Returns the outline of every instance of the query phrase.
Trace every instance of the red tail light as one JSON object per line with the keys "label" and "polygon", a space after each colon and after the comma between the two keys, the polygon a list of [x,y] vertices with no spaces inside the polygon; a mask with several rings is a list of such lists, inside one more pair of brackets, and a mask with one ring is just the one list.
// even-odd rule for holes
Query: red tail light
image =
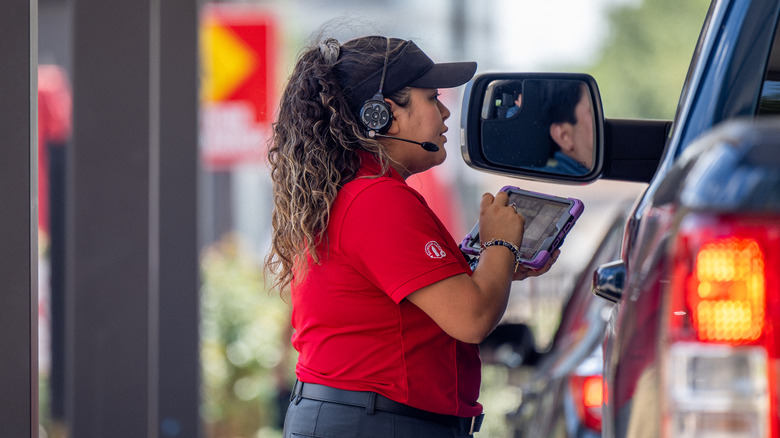
{"label": "red tail light", "polygon": [[576,375],[569,378],[570,387],[576,410],[581,422],[588,428],[599,432],[601,431],[602,409],[602,397],[603,393],[602,386],[603,380],[601,375],[592,375],[582,376]]}
{"label": "red tail light", "polygon": [[699,249],[696,259],[694,272],[689,278],[686,295],[692,313],[694,324],[699,340],[735,344],[751,343],[759,339],[763,331],[766,310],[764,253],[754,238],[720,237],[707,242]]}
{"label": "red tail light", "polygon": [[780,364],[780,336],[775,335],[780,326],[780,286],[778,282],[780,267],[780,218],[764,216],[715,216],[693,213],[683,220],[675,240],[667,324],[664,396],[666,400],[664,420],[666,436],[778,436],[777,391],[776,369]]}

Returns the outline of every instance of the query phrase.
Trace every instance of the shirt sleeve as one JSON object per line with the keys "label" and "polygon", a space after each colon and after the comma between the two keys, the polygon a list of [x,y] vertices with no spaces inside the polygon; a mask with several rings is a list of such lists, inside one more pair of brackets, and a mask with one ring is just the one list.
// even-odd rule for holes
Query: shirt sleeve
{"label": "shirt sleeve", "polygon": [[421,288],[455,275],[467,272],[459,258],[463,258],[450,235],[435,215],[414,190],[406,186],[390,181],[381,181],[366,188],[356,195],[345,214],[340,232],[339,248],[351,265],[369,281],[387,294],[396,302],[400,302],[409,294]]}

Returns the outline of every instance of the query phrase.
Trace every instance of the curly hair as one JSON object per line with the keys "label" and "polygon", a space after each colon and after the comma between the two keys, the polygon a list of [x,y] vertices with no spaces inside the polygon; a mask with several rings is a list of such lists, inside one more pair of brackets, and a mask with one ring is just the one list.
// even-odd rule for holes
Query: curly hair
{"label": "curly hair", "polygon": [[[330,209],[339,189],[347,182],[355,178],[361,162],[358,150],[367,151],[377,158],[384,172],[388,171],[389,159],[382,145],[376,140],[368,138],[346,96],[350,87],[382,68],[387,55],[400,45],[402,40],[373,37],[365,37],[349,41],[342,46],[334,39],[321,40],[304,51],[299,57],[282,96],[277,120],[274,124],[272,142],[268,155],[273,186],[272,247],[264,262],[268,271],[276,276],[272,286],[282,292],[294,281],[300,281],[306,274],[309,261],[317,264],[322,261],[317,248],[328,226]],[[405,88],[388,97],[400,106],[408,105],[410,98],[409,88]]]}

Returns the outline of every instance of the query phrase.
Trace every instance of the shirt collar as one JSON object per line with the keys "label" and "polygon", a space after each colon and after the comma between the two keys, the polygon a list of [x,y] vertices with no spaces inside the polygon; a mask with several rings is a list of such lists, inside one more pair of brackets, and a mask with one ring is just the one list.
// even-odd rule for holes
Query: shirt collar
{"label": "shirt collar", "polygon": [[[376,157],[370,152],[363,150],[358,150],[357,152],[361,159],[361,166],[357,173],[356,177],[360,177],[377,176],[382,174],[382,166]],[[392,166],[388,166],[387,172],[381,176],[386,176],[404,183],[405,185],[405,181],[402,177]]]}

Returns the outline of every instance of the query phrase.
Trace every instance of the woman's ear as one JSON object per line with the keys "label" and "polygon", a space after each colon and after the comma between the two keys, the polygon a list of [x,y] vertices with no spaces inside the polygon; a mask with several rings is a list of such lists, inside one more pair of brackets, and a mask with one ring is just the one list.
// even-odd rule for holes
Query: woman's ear
{"label": "woman's ear", "polygon": [[384,100],[390,110],[391,116],[391,124],[387,132],[388,135],[396,135],[400,132],[401,128],[401,124],[405,123],[404,116],[405,112],[404,108],[400,106],[390,99],[386,97]]}

